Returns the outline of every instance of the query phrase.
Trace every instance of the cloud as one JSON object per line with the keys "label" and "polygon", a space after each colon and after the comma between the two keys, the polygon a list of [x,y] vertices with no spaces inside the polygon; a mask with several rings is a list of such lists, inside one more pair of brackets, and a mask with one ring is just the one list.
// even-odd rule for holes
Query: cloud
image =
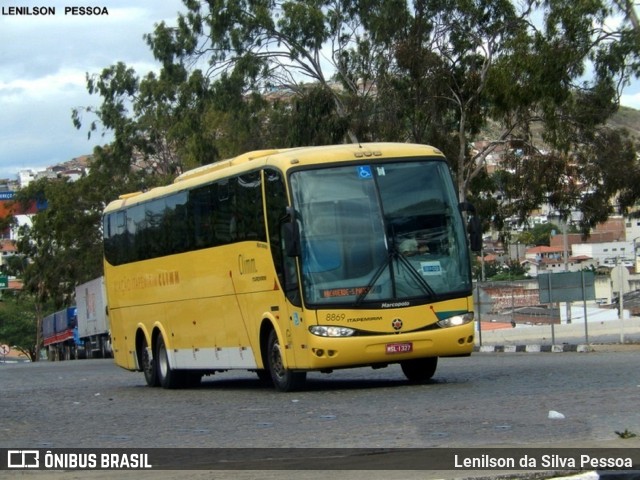
{"label": "cloud", "polygon": [[623,94],[620,99],[620,105],[640,110],[640,92],[636,92],[638,93],[633,93]]}
{"label": "cloud", "polygon": [[[71,122],[72,108],[99,104],[99,97],[89,95],[86,89],[86,75],[99,73],[103,69],[120,61],[135,69],[140,76],[159,68],[143,38],[144,33],[152,33],[155,24],[163,20],[170,24],[175,23],[178,11],[184,10],[180,0],[137,0],[131,3],[120,0],[100,0],[89,4],[107,8],[108,16],[65,15],[64,8],[78,3],[56,0],[16,2],[20,6],[51,6],[55,8],[55,15],[36,16],[0,14],[0,94],[0,178],[14,178],[20,169],[49,166],[92,152],[94,147],[110,140],[95,135],[88,141],[86,130],[77,131]],[[2,2],[2,7],[8,7],[7,2]]]}

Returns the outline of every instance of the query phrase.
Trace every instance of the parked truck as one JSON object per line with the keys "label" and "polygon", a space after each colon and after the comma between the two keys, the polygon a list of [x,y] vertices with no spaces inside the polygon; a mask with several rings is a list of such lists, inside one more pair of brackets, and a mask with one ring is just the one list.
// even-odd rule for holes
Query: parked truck
{"label": "parked truck", "polygon": [[100,277],[78,286],[75,289],[78,324],[78,335],[83,344],[85,352],[87,358],[104,358],[112,356],[109,321],[107,309],[106,298],[104,283],[104,277]]}
{"label": "parked truck", "polygon": [[52,361],[59,360],[66,360],[75,359],[84,356],[83,342],[80,340],[78,332],[78,320],[76,307],[68,307],[44,317],[42,326],[44,346],[47,350],[48,359]]}

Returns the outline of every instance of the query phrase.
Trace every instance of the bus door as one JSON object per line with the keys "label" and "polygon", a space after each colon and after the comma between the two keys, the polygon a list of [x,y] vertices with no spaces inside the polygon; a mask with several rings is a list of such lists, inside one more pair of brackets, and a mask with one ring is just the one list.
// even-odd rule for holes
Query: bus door
{"label": "bus door", "polygon": [[295,224],[285,222],[282,226],[283,270],[281,279],[286,299],[286,314],[287,322],[281,323],[283,329],[282,334],[287,338],[283,339],[286,345],[288,360],[298,368],[305,368],[307,354],[306,347],[308,326],[313,323],[312,312],[305,310],[303,306],[300,284],[300,276],[297,261],[299,254],[297,250],[298,241]]}
{"label": "bus door", "polygon": [[269,241],[275,269],[280,287],[284,294],[282,298],[283,302],[278,306],[279,310],[277,330],[284,344],[288,364],[300,368],[306,356],[304,351],[306,340],[307,320],[303,309],[296,254],[299,247],[298,239],[296,235],[297,231],[287,208],[288,203],[283,175],[280,171],[271,168],[263,170],[263,179],[266,217]]}

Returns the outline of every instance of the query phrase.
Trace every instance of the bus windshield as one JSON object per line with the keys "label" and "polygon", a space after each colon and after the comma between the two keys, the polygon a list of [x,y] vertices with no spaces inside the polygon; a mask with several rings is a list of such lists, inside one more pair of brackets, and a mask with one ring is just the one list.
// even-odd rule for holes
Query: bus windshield
{"label": "bus windshield", "polygon": [[376,303],[391,306],[410,303],[431,302],[471,291],[471,282],[465,233],[448,167],[444,161],[420,159],[295,171],[290,175],[296,219],[300,229],[302,285],[305,304],[316,307],[355,306]]}

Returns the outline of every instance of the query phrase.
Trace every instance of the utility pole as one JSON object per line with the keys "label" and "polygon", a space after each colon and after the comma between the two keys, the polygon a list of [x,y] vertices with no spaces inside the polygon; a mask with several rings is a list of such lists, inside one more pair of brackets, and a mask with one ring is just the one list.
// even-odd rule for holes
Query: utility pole
{"label": "utility pole", "polygon": [[[567,272],[569,271],[568,253],[569,251],[568,240],[567,223],[566,218],[560,216],[560,221],[562,230],[563,240],[563,253],[564,271]],[[571,324],[572,322],[571,302],[566,302],[566,318],[567,324]]]}
{"label": "utility pole", "polygon": [[625,288],[624,287],[623,268],[625,268],[621,257],[617,257],[619,258],[619,273],[620,277],[619,280],[620,284],[619,299],[619,303],[620,311],[619,309],[620,329],[620,343],[624,343],[624,292]]}

